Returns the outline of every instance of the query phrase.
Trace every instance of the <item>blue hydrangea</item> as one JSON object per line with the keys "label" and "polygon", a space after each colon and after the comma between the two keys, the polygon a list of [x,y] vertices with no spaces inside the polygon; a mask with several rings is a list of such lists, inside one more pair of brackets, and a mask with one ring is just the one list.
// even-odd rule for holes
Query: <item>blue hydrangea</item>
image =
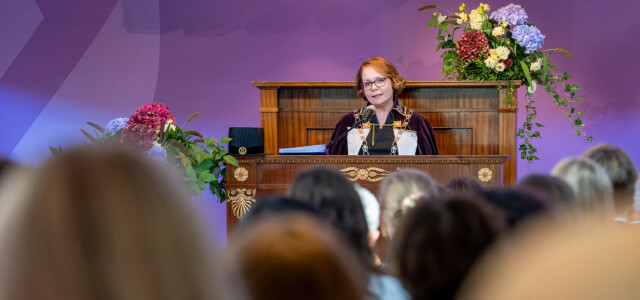
{"label": "blue hydrangea", "polygon": [[512,36],[518,43],[520,45],[526,48],[525,53],[528,53],[542,47],[544,40],[545,36],[541,34],[541,33],[535,26],[531,25],[520,25],[515,27],[511,30]]}
{"label": "blue hydrangea", "polygon": [[160,163],[165,163],[167,160],[167,150],[160,145],[156,144],[147,152],[147,156]]}
{"label": "blue hydrangea", "polygon": [[124,128],[129,120],[129,118],[117,118],[108,122],[105,127],[106,132],[111,135]]}
{"label": "blue hydrangea", "polygon": [[528,21],[528,17],[526,13],[523,8],[519,5],[515,5],[512,3],[495,11],[491,13],[490,18],[502,23],[505,21],[511,26],[520,25],[524,25]]}

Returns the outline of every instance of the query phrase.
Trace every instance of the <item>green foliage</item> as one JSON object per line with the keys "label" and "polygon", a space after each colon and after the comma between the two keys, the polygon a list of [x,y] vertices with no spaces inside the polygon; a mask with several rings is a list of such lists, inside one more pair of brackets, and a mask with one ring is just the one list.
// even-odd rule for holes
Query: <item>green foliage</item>
{"label": "green foliage", "polygon": [[[184,170],[184,179],[194,194],[200,195],[203,190],[207,189],[218,198],[221,203],[227,200],[225,169],[226,164],[238,166],[237,160],[232,156],[227,153],[227,149],[223,145],[232,140],[230,138],[224,137],[220,139],[203,138],[199,132],[190,130],[186,131],[177,126],[164,126],[161,128],[167,128],[166,132],[162,129],[159,135],[164,136],[161,145],[167,149],[168,156],[176,159]],[[196,117],[193,114],[190,118]]]}
{"label": "green foliage", "polygon": [[[569,83],[570,76],[566,71],[560,75],[555,73],[555,67],[549,59],[552,51],[560,53],[572,59],[571,53],[561,48],[533,51],[525,54],[526,48],[519,45],[512,35],[510,26],[500,24],[495,20],[488,18],[487,8],[480,10],[485,17],[481,25],[477,30],[483,33],[488,41],[489,48],[495,51],[499,47],[506,47],[509,51],[508,59],[512,61],[511,65],[507,67],[507,60],[501,58],[497,64],[491,64],[490,57],[499,57],[494,54],[480,54],[476,60],[464,61],[457,55],[457,42],[462,34],[473,31],[468,22],[464,3],[460,8],[460,13],[443,15],[437,12],[433,13],[427,27],[437,30],[436,40],[438,41],[435,51],[442,51],[441,56],[443,61],[442,70],[445,80],[467,80],[499,82],[503,81],[507,84],[498,86],[499,90],[505,89],[505,103],[509,108],[516,109],[518,105],[515,96],[515,89],[514,82],[522,82],[527,89],[526,117],[519,129],[517,135],[522,142],[518,148],[521,152],[521,158],[530,162],[539,159],[536,155],[537,151],[532,142],[542,137],[540,132],[534,129],[545,126],[534,121],[537,117],[536,107],[532,97],[536,90],[536,86],[543,86],[552,101],[565,115],[569,120],[577,135],[581,135],[591,142],[593,137],[587,135],[584,129],[576,129],[585,125],[578,116],[583,114],[583,110],[578,110],[573,106],[584,99],[576,94],[580,89],[578,85]],[[430,9],[441,9],[433,4],[421,7],[418,11]],[[492,35],[494,29],[500,31],[501,27],[505,34]],[[504,69],[498,68],[499,63],[503,63]],[[459,36],[454,35],[458,30]]]}

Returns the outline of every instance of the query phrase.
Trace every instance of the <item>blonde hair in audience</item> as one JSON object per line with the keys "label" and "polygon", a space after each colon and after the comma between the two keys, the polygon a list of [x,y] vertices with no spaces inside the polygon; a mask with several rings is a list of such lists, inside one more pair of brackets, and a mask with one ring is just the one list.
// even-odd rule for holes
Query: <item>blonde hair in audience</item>
{"label": "blonde hair in audience", "polygon": [[395,230],[398,226],[403,216],[407,214],[409,210],[415,206],[417,201],[422,197],[428,198],[438,195],[438,189],[437,185],[429,175],[421,171],[413,169],[404,169],[386,177],[381,184],[379,200],[381,204],[383,225],[388,235],[393,236]]}
{"label": "blonde hair in audience", "polygon": [[[614,299],[637,299],[640,294],[640,286],[636,283],[640,272],[640,251],[636,250],[640,247],[637,229],[632,226],[619,227],[617,231],[608,229],[606,224],[594,227],[577,226],[573,223],[546,220],[551,222],[538,223],[525,229],[510,237],[507,243],[491,249],[475,267],[455,299],[494,300],[519,300]],[[602,220],[592,220],[598,224]]]}
{"label": "blonde hair in audience", "polygon": [[235,242],[230,249],[231,261],[237,265],[234,269],[238,270],[247,284],[252,299],[261,300],[269,300],[304,299],[308,300],[335,299],[363,299],[366,292],[366,275],[355,255],[340,234],[331,227],[316,220],[312,216],[299,213],[277,217],[267,216],[252,224]]}
{"label": "blonde hair in audience", "polygon": [[638,178],[638,174],[635,165],[626,152],[618,147],[608,144],[599,144],[586,151],[583,156],[592,160],[600,165],[607,173],[612,183],[614,194],[614,203],[618,212],[625,211],[633,205],[633,199],[635,191],[635,184]]}
{"label": "blonde hair in audience", "polygon": [[213,266],[211,247],[189,199],[175,183],[181,180],[167,178],[165,171],[125,150],[109,148],[88,148],[70,151],[50,161],[40,168],[31,186],[31,196],[24,199],[27,203],[20,221],[15,223],[15,240],[1,246],[2,257],[8,259],[0,262],[4,287],[0,292],[1,299],[132,299],[220,299],[220,284]]}
{"label": "blonde hair in audience", "polygon": [[586,213],[592,213],[605,219],[612,221],[614,217],[613,202],[613,191],[611,182],[606,172],[601,166],[589,159],[580,157],[574,158],[566,158],[561,161],[552,169],[551,174],[564,180],[572,187],[577,199],[577,209]]}

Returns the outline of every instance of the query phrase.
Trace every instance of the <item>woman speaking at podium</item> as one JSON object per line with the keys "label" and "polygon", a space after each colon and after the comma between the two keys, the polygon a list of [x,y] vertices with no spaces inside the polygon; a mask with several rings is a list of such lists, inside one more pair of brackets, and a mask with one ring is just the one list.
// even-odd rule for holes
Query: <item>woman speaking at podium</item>
{"label": "woman speaking at podium", "polygon": [[[329,154],[336,155],[437,155],[438,153],[432,126],[424,116],[404,106],[397,96],[405,86],[405,78],[399,74],[395,67],[385,59],[380,57],[374,57],[362,63],[356,77],[356,84],[357,94],[366,101],[366,106],[343,116],[336,126],[331,139],[333,144],[329,150]],[[353,125],[353,129],[348,131]]]}

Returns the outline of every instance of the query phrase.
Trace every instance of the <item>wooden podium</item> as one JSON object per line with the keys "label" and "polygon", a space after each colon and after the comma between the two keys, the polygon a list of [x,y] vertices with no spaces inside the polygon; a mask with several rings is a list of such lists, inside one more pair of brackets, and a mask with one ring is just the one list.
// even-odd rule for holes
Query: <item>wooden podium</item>
{"label": "wooden podium", "polygon": [[[261,122],[265,135],[265,153],[272,155],[238,156],[240,168],[230,167],[227,173],[227,188],[229,195],[227,206],[227,218],[228,230],[232,230],[238,219],[258,198],[273,194],[283,194],[297,173],[307,168],[320,165],[336,168],[353,178],[352,174],[361,174],[356,181],[375,193],[383,177],[401,168],[410,167],[425,170],[441,184],[455,177],[464,176],[479,178],[485,186],[511,186],[516,180],[516,111],[506,106],[506,97],[505,82],[437,81],[408,81],[404,90],[398,97],[404,104],[427,117],[434,129],[440,156],[372,156],[368,157],[348,156],[277,156],[278,149],[328,143],[336,123],[343,115],[363,106],[365,101],[357,97],[353,82],[339,81],[319,82],[253,82],[261,94]],[[518,88],[520,82],[512,82]]]}

